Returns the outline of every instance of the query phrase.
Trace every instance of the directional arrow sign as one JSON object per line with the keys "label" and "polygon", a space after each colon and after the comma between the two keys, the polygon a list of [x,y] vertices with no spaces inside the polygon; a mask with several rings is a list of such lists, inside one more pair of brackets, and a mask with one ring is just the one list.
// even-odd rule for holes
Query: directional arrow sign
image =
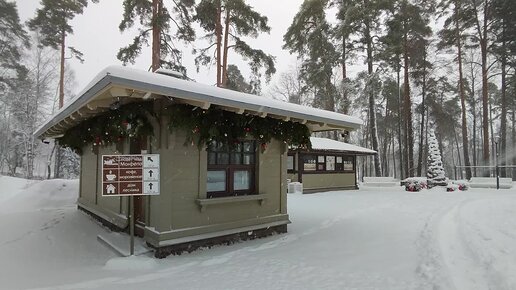
{"label": "directional arrow sign", "polygon": [[103,190],[102,196],[119,196],[142,195],[159,195],[160,191],[160,158],[159,154],[134,154],[129,155],[102,155],[102,170],[101,168],[102,177],[101,181]]}

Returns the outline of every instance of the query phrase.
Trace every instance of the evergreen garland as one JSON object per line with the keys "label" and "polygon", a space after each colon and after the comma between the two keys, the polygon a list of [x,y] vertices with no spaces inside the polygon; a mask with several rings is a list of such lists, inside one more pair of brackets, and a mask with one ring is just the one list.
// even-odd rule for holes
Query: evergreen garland
{"label": "evergreen garland", "polygon": [[[261,149],[265,150],[272,138],[283,142],[295,148],[311,149],[310,132],[307,126],[299,123],[251,115],[238,114],[213,107],[206,110],[191,105],[175,104],[165,108],[164,113],[170,118],[168,126],[171,132],[175,130],[183,130],[187,133],[185,145],[196,144],[201,147],[213,141],[221,142],[230,146],[238,144],[239,140],[250,137],[258,141],[261,145]],[[112,110],[103,114],[84,121],[78,125],[66,131],[63,137],[57,139],[60,145],[71,148],[80,154],[84,146],[90,144],[94,146],[105,146],[118,143],[127,138],[139,138],[153,135],[153,127],[147,118],[151,116],[156,117],[152,109],[152,102],[140,102],[125,105],[116,110]]]}
{"label": "evergreen garland", "polygon": [[83,121],[78,125],[66,131],[63,137],[57,139],[60,145],[71,148],[80,154],[84,146],[90,144],[94,146],[105,146],[118,143],[127,138],[139,138],[153,135],[153,129],[152,124],[148,121],[148,116],[154,116],[151,102],[141,102],[137,103],[133,103],[121,106],[119,109],[110,111],[87,120]]}
{"label": "evergreen garland", "polygon": [[206,110],[201,108],[188,105],[176,104],[169,107],[165,110],[170,118],[169,128],[172,132],[178,129],[186,130],[187,134],[185,144],[194,144],[196,140],[198,146],[208,145],[213,141],[221,142],[230,146],[247,137],[251,137],[260,143],[263,151],[272,138],[281,141],[294,147],[303,148],[311,148],[310,138],[310,132],[307,126],[299,123],[288,121],[284,121],[267,117],[264,118],[257,116],[245,114],[239,114],[212,107]]}

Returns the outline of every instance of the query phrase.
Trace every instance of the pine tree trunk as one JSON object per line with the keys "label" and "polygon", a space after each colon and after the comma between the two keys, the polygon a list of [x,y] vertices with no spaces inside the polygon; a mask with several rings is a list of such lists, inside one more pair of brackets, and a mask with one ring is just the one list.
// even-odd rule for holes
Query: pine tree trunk
{"label": "pine tree trunk", "polygon": [[497,161],[497,157],[495,152],[497,152],[497,148],[494,148],[497,146],[494,141],[495,140],[494,135],[493,121],[492,112],[492,105],[490,102],[489,107],[489,120],[491,139],[494,142],[491,142],[491,147],[492,145],[491,151],[493,152],[492,159],[490,165],[495,166],[495,162]]}
{"label": "pine tree trunk", "polygon": [[392,136],[391,142],[392,140],[392,151],[393,169],[393,178],[395,178],[397,177],[396,168],[396,161],[395,146],[395,142],[394,133]]}
{"label": "pine tree trunk", "polygon": [[222,75],[222,87],[226,87],[228,79],[227,71],[228,59],[229,34],[230,20],[230,12],[228,8],[226,8],[225,29],[224,33],[223,54]]}
{"label": "pine tree trunk", "polygon": [[[507,102],[506,93],[507,89],[506,80],[506,63],[507,61],[505,53],[505,28],[502,24],[502,45],[501,68],[501,106],[502,112],[501,110],[500,139],[500,162],[502,166],[507,164],[506,160],[507,128]],[[506,177],[506,168],[502,167],[500,173],[502,177]]]}
{"label": "pine tree trunk", "polygon": [[402,124],[403,120],[401,112],[402,103],[401,101],[400,80],[400,67],[398,64],[397,71],[397,76],[398,98],[398,107],[397,105],[398,111],[398,139],[399,153],[399,157],[400,179],[404,179],[404,169],[403,171],[404,161],[403,156],[404,156],[402,148],[403,144],[402,139],[403,141],[402,132]]}
{"label": "pine tree trunk", "polygon": [[370,123],[372,144],[373,150],[377,151],[377,154],[374,155],[374,162],[375,176],[379,177],[382,176],[381,167],[379,146],[378,137],[376,118],[374,93],[372,89],[373,85],[373,61],[372,40],[370,34],[369,24],[366,20],[366,29],[365,33],[367,45],[367,55],[368,77],[368,85],[369,113]]}
{"label": "pine tree trunk", "polygon": [[61,31],[61,38],[60,63],[60,67],[59,88],[59,108],[62,108],[64,103],[64,80],[65,60],[65,37],[66,33],[65,31]]}
{"label": "pine tree trunk", "polygon": [[[422,96],[421,113],[420,136],[418,160],[417,172],[417,176],[422,176],[423,156],[423,152],[425,148],[423,145],[424,145],[424,136],[426,103],[425,104],[426,90],[426,70],[424,67],[422,78],[423,78],[422,89]],[[426,46],[425,48],[423,61],[426,62]]]}
{"label": "pine tree trunk", "polygon": [[404,56],[403,54],[404,62],[404,110],[406,115],[407,141],[407,164],[408,176],[410,177],[414,176],[414,168],[413,151],[414,141],[412,123],[411,100],[410,96],[409,75],[409,69],[408,42],[407,35],[404,35]]}
{"label": "pine tree trunk", "polygon": [[[516,93],[513,93],[513,97],[514,99],[512,102],[512,152],[511,150],[512,156],[512,165],[516,165]],[[512,180],[516,182],[516,168],[515,166],[512,170]],[[514,86],[516,87],[516,78],[513,77]]]}
{"label": "pine tree trunk", "polygon": [[461,113],[462,123],[462,139],[463,143],[464,163],[466,167],[466,179],[471,179],[471,170],[469,156],[469,150],[466,114],[464,84],[462,62],[462,52],[461,35],[459,23],[459,15],[460,9],[457,4],[455,7],[455,18],[457,45],[457,54],[459,74],[459,91],[461,103],[461,107],[462,115]]}
{"label": "pine tree trunk", "polygon": [[[66,32],[62,30],[61,35],[61,55],[60,68],[59,91],[59,108],[62,108],[64,104],[64,81],[65,59],[65,48]],[[61,164],[61,160],[60,155],[61,149],[59,145],[55,145],[56,147],[56,155],[54,167],[54,178],[58,178],[60,175]]]}
{"label": "pine tree trunk", "polygon": [[161,0],[153,0],[152,5],[153,12],[152,39],[152,70],[153,72],[160,68],[161,59],[160,52],[161,48],[160,41],[160,37],[161,29],[158,22],[161,15],[161,7],[162,5]]}
{"label": "pine tree trunk", "polygon": [[[457,150],[458,164],[460,167],[462,166],[462,163],[460,151],[460,146],[457,135],[457,133],[454,129],[454,136]],[[460,173],[460,178],[462,179],[464,178],[462,168],[461,168]]]}
{"label": "pine tree trunk", "polygon": [[347,80],[346,51],[346,39],[347,38],[343,37],[342,42],[343,47],[342,52],[342,57],[341,61],[342,69],[342,87],[343,85],[342,94],[342,102],[345,106],[341,106],[342,112],[344,114],[348,114],[348,99],[347,84]]}
{"label": "pine tree trunk", "polygon": [[53,156],[57,146],[55,143],[47,159],[47,179],[50,179],[51,177],[51,164],[52,156]]}
{"label": "pine tree trunk", "polygon": [[[484,19],[483,35],[480,39],[481,56],[482,76],[482,88],[483,122],[483,160],[485,165],[489,164],[490,157],[489,146],[489,124],[488,117],[489,119],[488,104],[488,82],[487,59],[487,19]],[[483,8],[487,10],[487,7]]]}
{"label": "pine tree trunk", "polygon": [[[473,119],[473,151],[472,158],[473,156],[473,167],[478,165],[477,156],[477,120],[476,107],[475,92],[474,87],[475,89],[475,79],[473,71],[473,63],[471,63],[471,79],[472,77],[471,84],[472,82],[471,88],[471,92]],[[477,177],[477,171],[476,167],[474,167],[473,170],[473,176]]]}
{"label": "pine tree trunk", "polygon": [[217,79],[217,86],[220,87],[222,86],[222,72],[221,68],[222,56],[221,45],[222,47],[222,32],[221,21],[222,9],[221,4],[222,6],[221,0],[220,0],[218,1],[217,2],[217,9],[215,33],[216,33],[216,57]]}

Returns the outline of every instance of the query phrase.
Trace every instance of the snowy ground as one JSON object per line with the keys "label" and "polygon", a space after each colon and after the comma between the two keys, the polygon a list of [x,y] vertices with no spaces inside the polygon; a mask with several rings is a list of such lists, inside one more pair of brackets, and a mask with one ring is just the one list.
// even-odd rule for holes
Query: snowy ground
{"label": "snowy ground", "polygon": [[509,190],[472,189],[466,192],[447,193],[439,189],[408,194],[400,188],[370,188],[357,191],[347,191],[300,195],[288,195],[289,211],[292,223],[287,234],[204,250],[160,260],[147,256],[120,258],[96,240],[96,235],[108,232],[84,214],[76,210],[75,203],[78,181],[53,180],[37,182],[0,176],[0,289],[291,289],[516,289],[516,188]]}

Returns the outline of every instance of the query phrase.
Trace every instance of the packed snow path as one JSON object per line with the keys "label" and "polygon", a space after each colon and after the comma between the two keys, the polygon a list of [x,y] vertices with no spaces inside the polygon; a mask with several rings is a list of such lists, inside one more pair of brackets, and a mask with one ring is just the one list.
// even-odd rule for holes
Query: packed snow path
{"label": "packed snow path", "polygon": [[58,180],[37,182],[0,176],[0,289],[466,289],[516,289],[516,189],[498,191],[487,189],[448,193],[441,189],[411,193],[399,189],[369,189],[288,196],[289,212],[292,221],[287,234],[208,249],[160,260],[147,256],[120,258],[96,240],[96,235],[108,231],[77,210],[75,204],[78,182]]}

